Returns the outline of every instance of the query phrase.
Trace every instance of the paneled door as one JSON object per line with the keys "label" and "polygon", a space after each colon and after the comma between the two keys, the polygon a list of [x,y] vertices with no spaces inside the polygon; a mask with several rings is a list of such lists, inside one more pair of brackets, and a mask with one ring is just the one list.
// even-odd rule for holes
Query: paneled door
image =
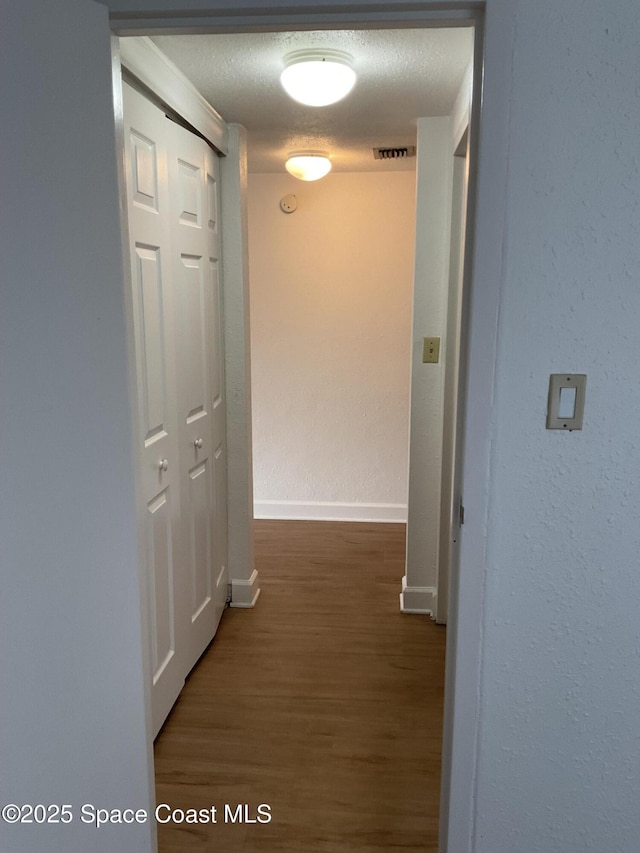
{"label": "paneled door", "polygon": [[205,141],[166,117],[162,111],[133,88],[124,83],[124,103],[133,308],[137,380],[142,524],[146,535],[145,568],[148,635],[153,674],[152,703],[154,734],[158,732],[183,686],[184,679],[213,638],[225,606],[228,581],[225,408],[220,277],[218,157]]}
{"label": "paneled door", "polygon": [[137,453],[139,485],[142,496],[139,518],[145,538],[144,569],[146,631],[152,671],[152,715],[155,736],[172,707],[184,683],[185,669],[182,654],[185,619],[185,581],[182,571],[181,520],[178,450],[174,328],[172,286],[173,265],[169,215],[170,205],[164,115],[137,92],[125,84],[124,101],[127,193],[130,240],[131,272],[138,416]]}
{"label": "paneled door", "polygon": [[176,324],[176,364],[178,391],[178,437],[180,448],[180,488],[185,528],[184,569],[188,580],[186,645],[185,650],[187,668],[191,669],[213,637],[224,608],[227,594],[227,545],[225,413],[221,291],[220,286],[219,174],[218,158],[205,141],[177,124],[169,122],[169,180],[171,200],[171,229],[174,246],[173,290]]}

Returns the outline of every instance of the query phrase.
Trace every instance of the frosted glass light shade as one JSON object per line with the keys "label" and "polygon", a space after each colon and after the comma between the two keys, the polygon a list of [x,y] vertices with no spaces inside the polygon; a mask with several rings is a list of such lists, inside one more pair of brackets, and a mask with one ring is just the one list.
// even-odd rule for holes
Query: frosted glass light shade
{"label": "frosted glass light shade", "polygon": [[285,165],[288,172],[293,176],[304,181],[313,181],[318,180],[327,175],[331,169],[331,163],[328,157],[320,154],[310,153],[301,153],[290,156]]}
{"label": "frosted glass light shade", "polygon": [[285,68],[281,75],[281,82],[285,90],[292,98],[300,103],[311,106],[323,106],[335,103],[343,98],[351,91],[356,81],[356,74],[351,66],[352,58],[348,53],[341,51],[330,51],[314,50],[312,51],[296,51],[285,56]]}

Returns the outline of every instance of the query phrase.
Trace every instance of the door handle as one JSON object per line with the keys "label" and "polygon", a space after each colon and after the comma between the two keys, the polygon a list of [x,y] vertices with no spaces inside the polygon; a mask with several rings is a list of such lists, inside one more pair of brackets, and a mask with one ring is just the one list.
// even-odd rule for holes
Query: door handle
{"label": "door handle", "polygon": [[196,438],[193,443],[196,449],[201,449],[203,446],[203,439],[199,438]]}
{"label": "door handle", "polygon": [[165,473],[168,469],[168,462],[167,458],[159,461],[159,470]]}

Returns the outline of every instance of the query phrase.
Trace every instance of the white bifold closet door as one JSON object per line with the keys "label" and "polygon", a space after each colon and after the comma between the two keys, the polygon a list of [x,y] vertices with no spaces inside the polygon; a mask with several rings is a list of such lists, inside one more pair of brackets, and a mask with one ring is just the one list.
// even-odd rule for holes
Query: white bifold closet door
{"label": "white bifold closet door", "polygon": [[183,686],[185,677],[214,636],[225,605],[227,588],[227,521],[225,411],[220,273],[218,157],[204,140],[167,118],[161,110],[128,85],[124,84],[124,114],[132,283],[132,312],[135,336],[141,502],[140,521],[145,533],[145,585],[148,638],[153,679],[152,700],[154,735],[159,730]]}

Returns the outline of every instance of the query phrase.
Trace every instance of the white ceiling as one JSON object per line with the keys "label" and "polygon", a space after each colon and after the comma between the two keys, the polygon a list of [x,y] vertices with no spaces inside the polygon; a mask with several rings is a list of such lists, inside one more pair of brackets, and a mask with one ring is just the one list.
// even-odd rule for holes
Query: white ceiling
{"label": "white ceiling", "polygon": [[[240,123],[247,128],[250,172],[282,172],[288,153],[297,149],[323,149],[330,155],[335,171],[370,171],[414,168],[415,161],[374,161],[371,149],[376,146],[399,146],[415,144],[415,120],[419,117],[449,115],[472,54],[472,30],[467,28],[419,29],[298,32],[171,36],[154,37],[154,42],[190,80],[226,121]],[[279,82],[284,55],[293,50],[318,47],[346,50],[353,56],[358,79],[353,92],[338,104],[320,108],[300,106],[286,95]]]}

